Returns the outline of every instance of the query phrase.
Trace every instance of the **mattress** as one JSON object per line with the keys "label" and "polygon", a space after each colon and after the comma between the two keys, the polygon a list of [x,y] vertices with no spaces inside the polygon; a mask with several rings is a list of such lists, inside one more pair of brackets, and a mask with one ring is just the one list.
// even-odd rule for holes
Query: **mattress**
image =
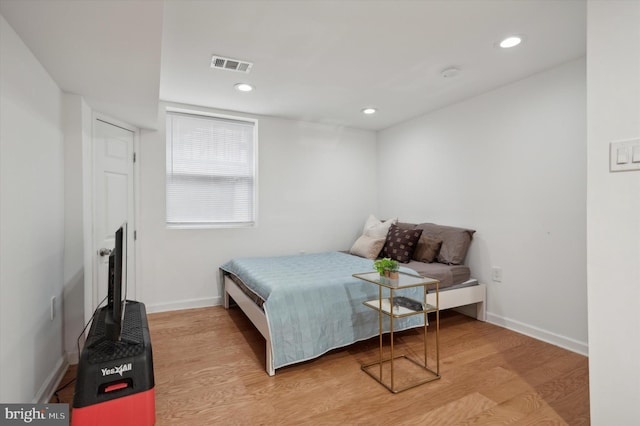
{"label": "mattress", "polygon": [[[448,265],[440,263],[426,263],[411,260],[409,263],[402,265],[425,277],[433,278],[440,281],[439,287],[440,291],[477,285],[477,280],[470,278],[470,269],[464,265]],[[254,303],[261,308],[265,302],[263,298],[245,285],[239,277],[229,271],[225,272]]]}
{"label": "mattress", "polygon": [[433,263],[426,263],[412,260],[408,263],[403,263],[402,266],[412,269],[417,273],[422,276],[436,279],[440,281],[440,290],[460,284],[470,279],[470,269],[464,265],[449,265],[435,262]]}
{"label": "mattress", "polygon": [[264,299],[259,295],[254,292],[245,285],[239,277],[232,273],[224,271],[226,275],[233,281],[237,284],[238,288],[254,302],[258,307],[262,308],[264,303]]}
{"label": "mattress", "polygon": [[[362,302],[378,299],[380,287],[353,277],[353,273],[373,272],[373,264],[371,260],[336,252],[312,254],[274,257],[237,258],[219,267],[224,271],[240,278],[249,289],[263,300],[262,309],[267,317],[272,347],[274,368],[312,359],[330,350],[378,335],[379,331],[378,313]],[[422,326],[425,322],[422,314],[397,319],[393,325],[396,331]],[[397,290],[395,294],[418,300],[422,298],[422,287],[411,287]],[[389,325],[386,321],[383,325],[383,332],[388,332]],[[383,289],[383,297],[387,297],[388,290]]]}

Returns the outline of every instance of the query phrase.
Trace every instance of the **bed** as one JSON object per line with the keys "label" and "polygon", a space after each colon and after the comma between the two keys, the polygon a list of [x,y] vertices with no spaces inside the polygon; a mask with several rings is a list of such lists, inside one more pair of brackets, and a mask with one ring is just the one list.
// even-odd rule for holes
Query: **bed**
{"label": "bed", "polygon": [[[266,372],[274,376],[276,369],[315,358],[331,350],[373,337],[378,334],[377,313],[363,305],[363,301],[378,297],[377,287],[352,277],[354,273],[373,271],[373,263],[371,259],[343,252],[329,252],[288,256],[235,258],[220,267],[222,281],[224,286],[224,305],[228,310],[231,298],[239,306],[264,337],[266,341]],[[470,305],[475,307],[472,314],[479,320],[485,320],[486,287],[470,276],[467,266],[457,264],[429,263],[412,260],[402,265],[401,271],[433,277],[441,281],[440,309],[449,309]],[[419,315],[405,318],[397,324],[396,331],[422,326],[423,317]],[[414,294],[420,288],[406,289],[406,296],[421,300],[421,294]],[[435,292],[429,290],[427,297],[428,303],[435,304]],[[397,224],[402,229],[412,229],[421,225]]]}
{"label": "bed", "polygon": [[[339,252],[330,252],[302,255],[271,257],[243,258],[234,259],[221,267],[227,275],[231,274],[233,284],[239,287],[239,281],[245,284],[247,290],[263,299],[262,310],[266,324],[264,329],[268,343],[267,358],[271,358],[267,370],[271,374],[278,368],[315,358],[330,350],[375,336],[379,330],[375,312],[363,305],[363,301],[377,298],[377,289],[372,285],[352,277],[352,273],[372,271],[372,264],[370,260]],[[397,323],[398,331],[423,325],[421,316],[414,316]],[[229,295],[241,306],[237,299],[238,293],[234,293],[229,282],[225,280],[225,293]],[[402,294],[408,297],[420,298],[419,288],[411,288]]]}

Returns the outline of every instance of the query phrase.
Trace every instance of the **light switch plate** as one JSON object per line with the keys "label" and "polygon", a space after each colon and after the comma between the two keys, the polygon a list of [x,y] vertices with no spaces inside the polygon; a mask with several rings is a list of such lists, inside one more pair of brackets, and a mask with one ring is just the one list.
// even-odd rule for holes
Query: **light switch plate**
{"label": "light switch plate", "polygon": [[493,267],[492,268],[492,280],[495,282],[502,282],[502,268],[500,267],[495,266]]}
{"label": "light switch plate", "polygon": [[635,163],[640,163],[640,145],[637,145],[632,147],[632,162]]}
{"label": "light switch plate", "polygon": [[610,172],[627,171],[640,170],[640,161],[638,161],[638,157],[640,154],[640,138],[633,139],[611,142],[610,145]]}
{"label": "light switch plate", "polygon": [[617,164],[625,164],[629,162],[629,153],[628,155],[629,150],[627,146],[622,146],[617,148]]}

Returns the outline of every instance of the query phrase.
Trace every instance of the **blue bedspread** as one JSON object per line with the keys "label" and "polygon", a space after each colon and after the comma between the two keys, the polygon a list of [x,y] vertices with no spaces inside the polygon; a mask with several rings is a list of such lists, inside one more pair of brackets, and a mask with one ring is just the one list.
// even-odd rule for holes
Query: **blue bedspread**
{"label": "blue bedspread", "polygon": [[[373,271],[373,261],[339,252],[270,257],[236,258],[221,266],[222,270],[235,274],[251,289],[265,300],[263,307],[269,323],[275,369],[281,367],[314,358],[330,350],[378,335],[378,312],[362,304],[367,300],[377,299],[379,286],[354,278],[351,274]],[[423,325],[423,314],[394,320],[394,330],[402,330]],[[422,286],[394,292],[422,301]],[[388,332],[389,322],[386,318],[383,322]],[[389,294],[385,288],[383,296]],[[405,272],[414,272],[405,268]]]}

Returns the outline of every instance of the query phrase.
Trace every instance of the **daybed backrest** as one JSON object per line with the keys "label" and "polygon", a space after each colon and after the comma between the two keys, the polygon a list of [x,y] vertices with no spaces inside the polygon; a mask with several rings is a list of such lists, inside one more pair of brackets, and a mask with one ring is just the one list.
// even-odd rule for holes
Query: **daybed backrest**
{"label": "daybed backrest", "polygon": [[416,228],[424,230],[422,234],[438,240],[442,240],[442,245],[438,254],[437,262],[447,264],[451,264],[456,265],[463,264],[475,230],[460,228],[429,223],[414,224],[408,223],[403,223],[399,222],[397,226],[403,229],[412,229]]}

